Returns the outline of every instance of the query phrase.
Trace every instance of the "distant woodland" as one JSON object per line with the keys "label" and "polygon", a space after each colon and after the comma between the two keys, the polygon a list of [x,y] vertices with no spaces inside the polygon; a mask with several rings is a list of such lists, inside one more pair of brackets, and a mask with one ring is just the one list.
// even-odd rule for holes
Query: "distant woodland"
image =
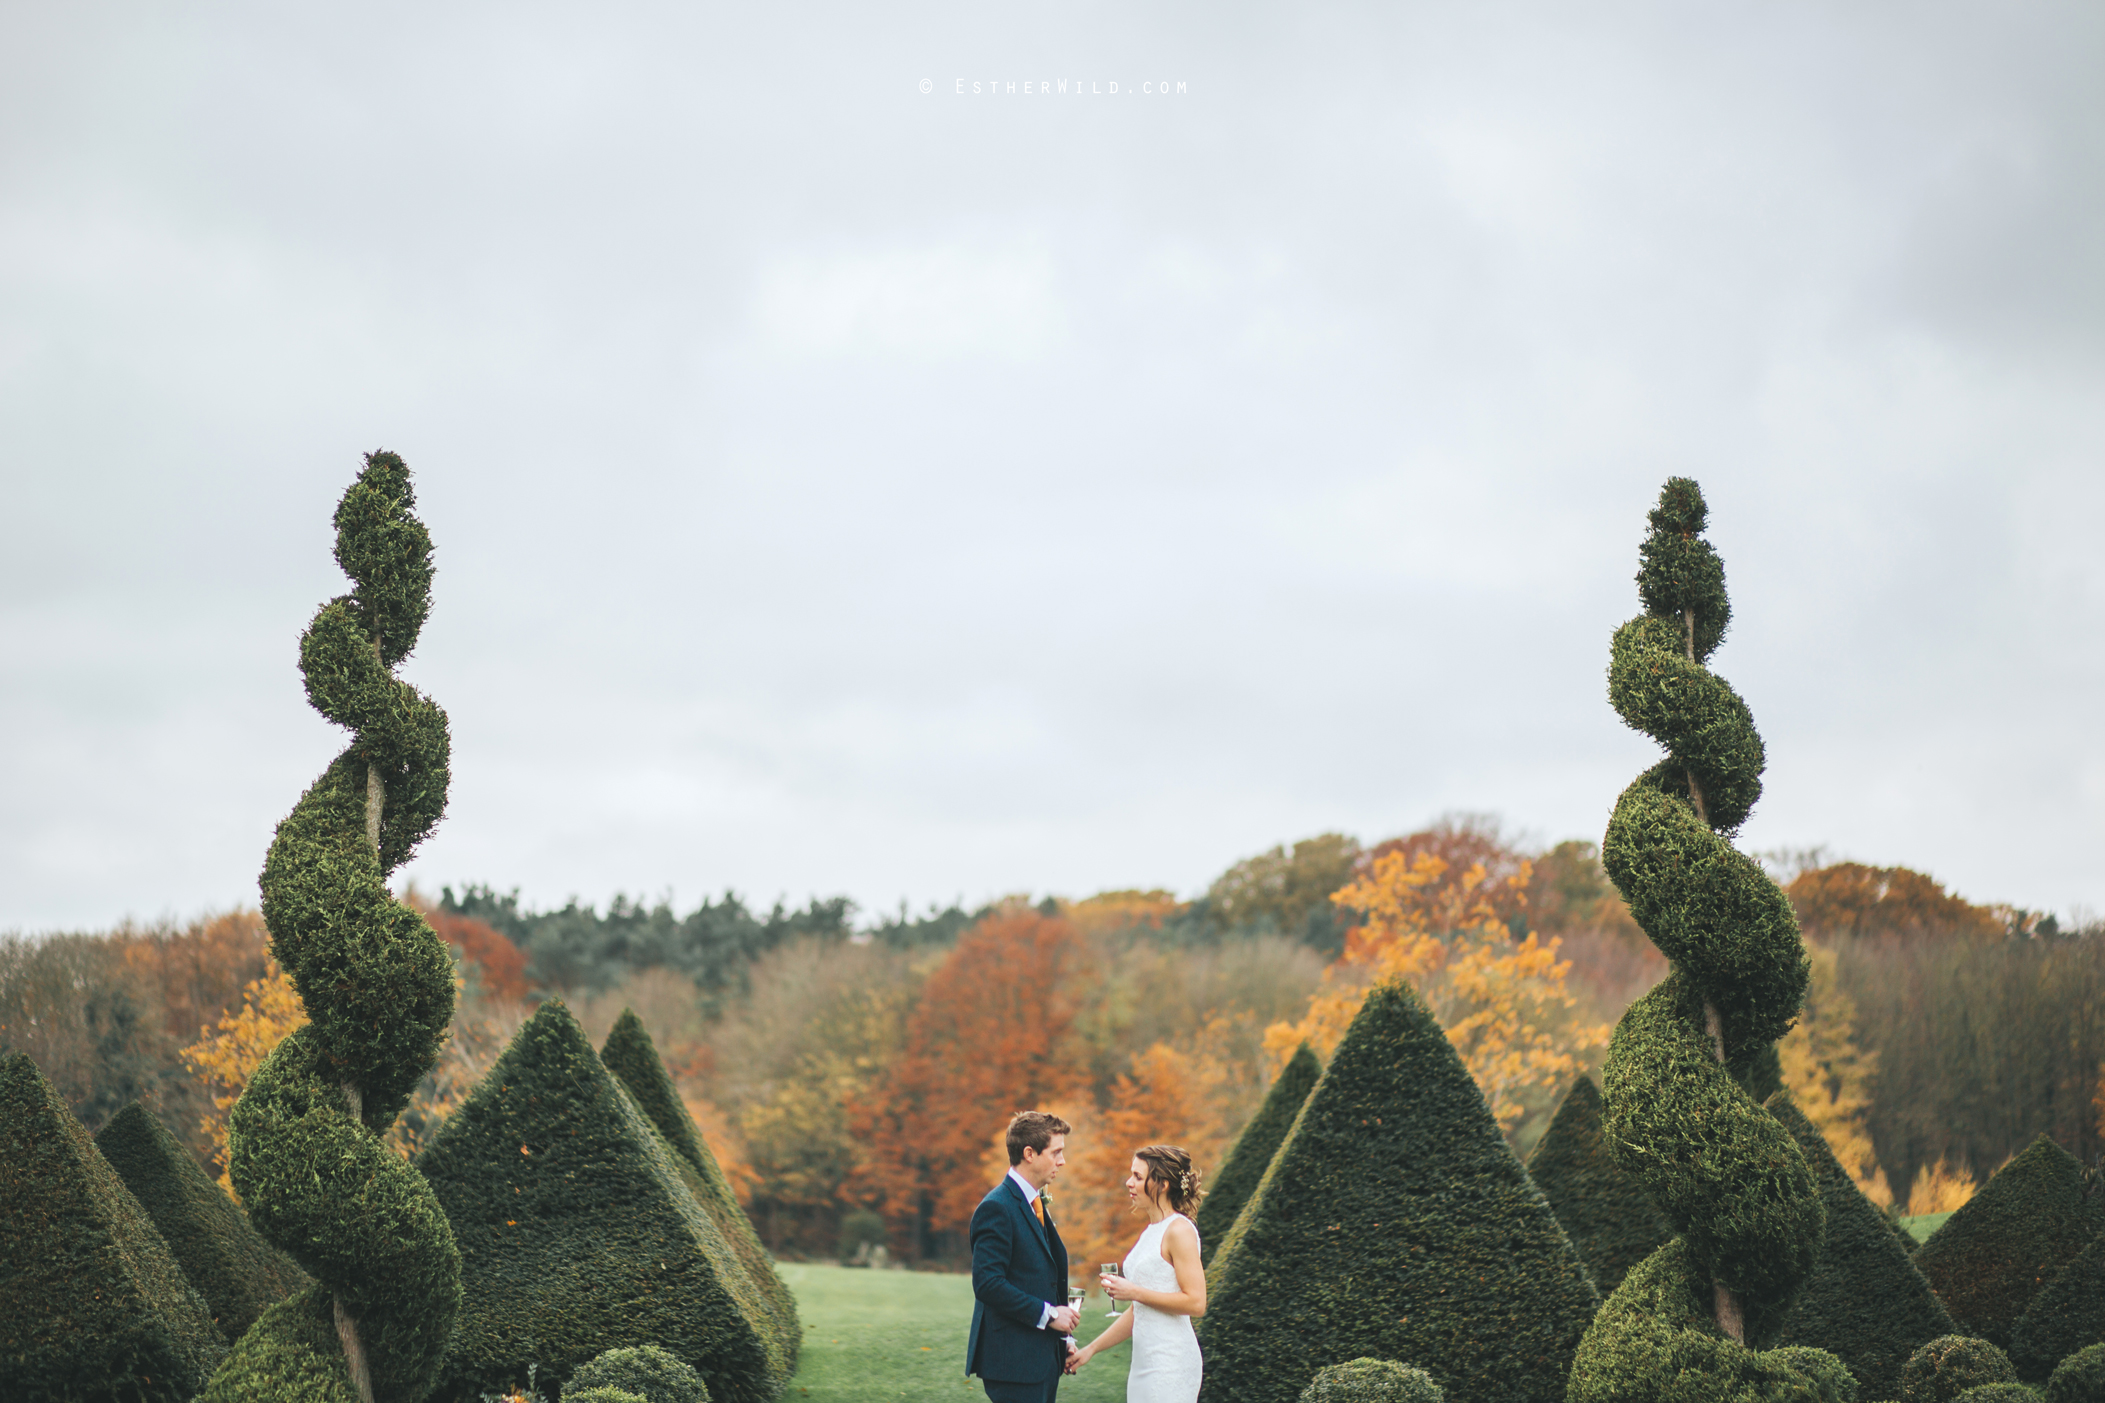
{"label": "distant woodland", "polygon": [[[1379,979],[1407,978],[1431,1003],[1517,1150],[1529,1148],[1574,1076],[1597,1069],[1613,1021],[1666,967],[1633,922],[1588,842],[1527,851],[1488,820],[1459,819],[1374,845],[1328,833],[1239,861],[1194,901],[1142,890],[867,917],[844,897],[760,910],[730,892],[686,912],[626,899],[540,911],[485,885],[412,896],[457,955],[462,998],[445,1054],[393,1135],[408,1154],[454,1109],[539,1001],[560,996],[598,1040],[625,1007],[643,1018],[771,1248],[783,1254],[826,1255],[878,1240],[914,1261],[956,1262],[971,1206],[1000,1170],[997,1136],[1010,1111],[1055,1108],[1076,1125],[1062,1211],[1078,1260],[1104,1259],[1130,1235],[1118,1186],[1131,1148],[1151,1140],[1185,1144],[1202,1167],[1216,1167],[1281,1065],[1303,1041],[1326,1057],[1367,989]],[[1917,871],[1821,861],[1817,854],[1770,860],[1797,910],[1815,962],[1806,1010],[1781,1049],[1790,1086],[1866,1192],[1895,1211],[1949,1208],[2042,1130],[2089,1164],[2105,1150],[2105,929],[2066,930],[2021,908],[1969,904]],[[143,1099],[217,1173],[223,1167],[225,1111],[260,1058],[301,1018],[256,913],[240,909],[190,923],[0,938],[0,1050],[29,1052],[93,1132],[132,1099]]]}

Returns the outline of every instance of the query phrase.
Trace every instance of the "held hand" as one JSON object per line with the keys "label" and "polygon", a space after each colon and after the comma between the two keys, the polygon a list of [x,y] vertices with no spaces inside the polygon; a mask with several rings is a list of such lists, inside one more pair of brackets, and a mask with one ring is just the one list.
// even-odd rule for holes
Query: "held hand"
{"label": "held hand", "polygon": [[1133,1288],[1124,1277],[1116,1275],[1100,1276],[1100,1286],[1111,1299],[1123,1301],[1133,1299]]}
{"label": "held hand", "polygon": [[1065,1335],[1072,1335],[1079,1327],[1079,1312],[1071,1308],[1062,1307],[1054,1310],[1048,1323],[1050,1328],[1056,1332]]}
{"label": "held hand", "polygon": [[1064,1362],[1064,1372],[1069,1375],[1077,1374],[1088,1361],[1091,1356],[1092,1351],[1088,1349],[1070,1349]]}

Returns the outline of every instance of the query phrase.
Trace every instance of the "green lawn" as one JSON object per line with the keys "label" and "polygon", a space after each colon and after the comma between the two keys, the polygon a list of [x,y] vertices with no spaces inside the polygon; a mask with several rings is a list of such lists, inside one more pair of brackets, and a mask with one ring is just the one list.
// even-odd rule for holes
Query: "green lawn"
{"label": "green lawn", "polygon": [[1952,1214],[1948,1211],[1943,1213],[1901,1218],[1902,1224],[1919,1243],[1926,1241]]}
{"label": "green lawn", "polygon": [[[794,1294],[805,1330],[799,1370],[786,1396],[795,1403],[841,1403],[869,1399],[938,1399],[966,1403],[986,1398],[978,1380],[964,1377],[963,1361],[973,1302],[968,1275],[854,1269],[807,1263],[781,1263],[777,1269]],[[1063,1380],[1059,1392],[1060,1403],[1115,1403],[1123,1399],[1130,1349],[1120,1349],[1097,1359],[1080,1375]],[[1109,1324],[1103,1299],[1093,1296],[1085,1306],[1082,1339],[1091,1339]]]}

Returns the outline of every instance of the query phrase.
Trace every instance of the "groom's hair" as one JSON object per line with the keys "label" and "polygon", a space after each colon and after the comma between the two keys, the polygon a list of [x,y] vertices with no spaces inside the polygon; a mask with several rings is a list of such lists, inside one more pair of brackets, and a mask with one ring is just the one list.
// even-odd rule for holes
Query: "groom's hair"
{"label": "groom's hair", "polygon": [[1046,1151],[1053,1136],[1071,1133],[1069,1124],[1056,1115],[1039,1111],[1022,1111],[1013,1116],[1007,1128],[1006,1143],[1009,1163],[1012,1167],[1022,1162],[1025,1147],[1042,1154]]}

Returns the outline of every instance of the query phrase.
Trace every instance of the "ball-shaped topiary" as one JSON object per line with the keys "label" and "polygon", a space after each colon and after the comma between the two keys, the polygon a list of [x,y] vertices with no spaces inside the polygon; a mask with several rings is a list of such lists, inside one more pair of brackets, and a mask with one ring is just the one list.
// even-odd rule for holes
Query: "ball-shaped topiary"
{"label": "ball-shaped topiary", "polygon": [[1322,1368],[1300,1395],[1298,1403],[1444,1403],[1445,1395],[1432,1376],[1422,1369],[1385,1359],[1363,1358]]}
{"label": "ball-shaped topiary", "polygon": [[1617,1028],[1603,1071],[1603,1127],[1622,1167],[1640,1180],[1677,1236],[1630,1273],[1596,1318],[1579,1350],[1569,1384],[1572,1403],[1711,1397],[1820,1398],[1850,1379],[1842,1365],[1817,1351],[1770,1350],[1794,1297],[1812,1272],[1822,1241],[1824,1210],[1811,1174],[1791,1135],[1759,1104],[1775,1074],[1774,1041],[1791,1025],[1803,1001],[1810,967],[1789,902],[1760,866],[1728,843],[1759,797],[1765,752],[1745,702],[1703,664],[1723,637],[1729,614],[1722,563],[1701,536],[1708,510],[1693,480],[1668,481],[1651,516],[1638,581],[1646,613],[1621,626],[1613,639],[1608,695],[1625,722],[1657,739],[1670,754],[1623,791],[1603,843],[1603,862],[1642,929],[1674,965],[1668,978],[1632,1006]]}
{"label": "ball-shaped topiary", "polygon": [[597,1390],[615,1390],[642,1397],[649,1403],[708,1403],[709,1393],[700,1374],[669,1351],[654,1345],[607,1350],[580,1367],[561,1391],[562,1403],[581,1403]]}
{"label": "ball-shaped topiary", "polygon": [[563,1403],[653,1403],[643,1395],[613,1386],[598,1386],[580,1391],[566,1390],[562,1396]]}
{"label": "ball-shaped topiary", "polygon": [[200,1403],[391,1403],[422,1398],[437,1375],[461,1301],[460,1261],[448,1220],[425,1179],[381,1139],[435,1059],[454,1007],[453,965],[446,947],[417,912],[392,898],[385,880],[434,828],[447,802],[450,743],[445,713],[391,673],[412,648],[429,609],[431,570],[429,534],[414,515],[409,470],[399,455],[376,451],[335,509],[336,559],[356,588],[323,606],[300,641],[300,663],[310,704],[354,737],[278,827],[261,876],[263,912],[277,957],[297,989],[311,1021],[284,1039],[252,1077],[229,1117],[230,1175],[259,1234],[294,1258],[317,1283],[264,1313],[202,1393]]}
{"label": "ball-shaped topiary", "polygon": [[1901,1370],[1902,1403],[1952,1403],[1968,1390],[1991,1384],[2017,1384],[2019,1374],[2003,1350],[1986,1340],[1962,1335],[1948,1335],[1929,1341],[1911,1354]]}
{"label": "ball-shaped topiary", "polygon": [[2105,1403],[2105,1341],[2085,1347],[2062,1360],[2054,1370],[2046,1386],[2046,1403]]}

